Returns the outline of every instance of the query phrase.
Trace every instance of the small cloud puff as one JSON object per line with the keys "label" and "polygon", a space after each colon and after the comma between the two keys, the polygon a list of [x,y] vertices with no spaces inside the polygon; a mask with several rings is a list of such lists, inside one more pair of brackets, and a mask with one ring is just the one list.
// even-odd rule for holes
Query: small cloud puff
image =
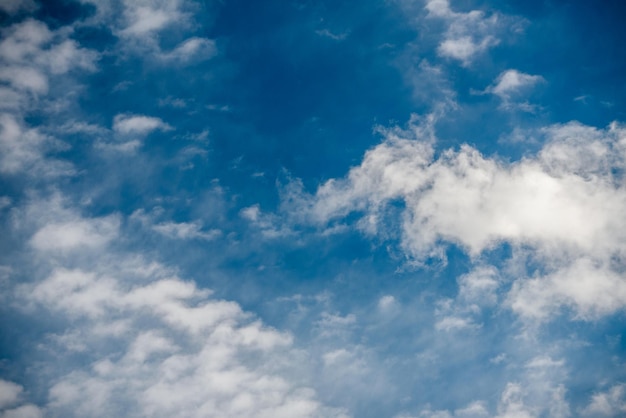
{"label": "small cloud puff", "polygon": [[6,380],[0,379],[0,416],[3,418],[43,418],[43,411],[38,407],[32,404],[24,404],[22,400],[24,389],[21,385]]}
{"label": "small cloud puff", "polygon": [[133,135],[144,136],[156,130],[160,130],[165,131],[174,129],[172,127],[159,118],[140,115],[120,114],[115,116],[113,126],[114,132],[121,135]]}
{"label": "small cloud puff", "polygon": [[527,92],[538,83],[545,82],[544,78],[538,75],[532,75],[520,72],[514,69],[510,69],[503,72],[499,75],[494,85],[488,88],[487,92],[491,93],[498,96],[504,101],[508,101],[517,96]]}
{"label": "small cloud puff", "polygon": [[448,23],[448,27],[438,48],[438,54],[443,57],[454,59],[461,62],[465,66],[469,66],[475,58],[490,48],[500,43],[499,37],[508,23],[514,23],[515,19],[495,13],[488,18],[483,11],[475,10],[466,13],[454,12],[450,7],[449,0],[428,0],[425,7],[428,12],[428,17],[442,19]]}

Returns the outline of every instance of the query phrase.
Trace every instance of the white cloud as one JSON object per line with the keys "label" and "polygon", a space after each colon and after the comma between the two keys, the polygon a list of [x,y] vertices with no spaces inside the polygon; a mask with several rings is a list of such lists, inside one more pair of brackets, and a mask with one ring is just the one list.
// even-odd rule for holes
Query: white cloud
{"label": "white cloud", "polygon": [[217,54],[217,49],[214,41],[206,38],[195,37],[191,37],[179,44],[172,50],[168,52],[163,52],[160,57],[164,60],[179,63],[186,63],[192,61],[201,61],[209,59],[213,57]]}
{"label": "white cloud", "polygon": [[70,163],[52,158],[46,158],[47,152],[65,148],[65,144],[51,138],[34,129],[28,129],[14,115],[6,113],[0,113],[0,172],[10,174],[25,173],[29,175],[49,178],[74,174],[74,169]]}
{"label": "white cloud", "polygon": [[541,76],[527,74],[514,70],[506,70],[499,75],[494,85],[487,90],[505,100],[509,100],[513,96],[527,90],[540,82],[545,81]]}
{"label": "white cloud", "polygon": [[87,220],[83,219],[79,219],[58,223],[51,223],[46,225],[35,233],[31,240],[31,245],[38,250],[43,251],[62,251],[87,248],[101,247],[109,242],[117,236],[120,222],[119,217],[115,215],[102,218],[95,218]]}
{"label": "white cloud", "polygon": [[154,0],[123,0],[123,13],[124,23],[120,33],[122,36],[135,37],[145,37],[152,36],[156,33],[172,25],[185,25],[189,18],[189,14],[182,12],[183,1],[176,0],[172,1]]}
{"label": "white cloud", "polygon": [[0,44],[0,60],[4,65],[0,75],[0,79],[9,82],[13,87],[30,91],[34,93],[43,94],[48,91],[49,77],[66,73],[74,69],[93,71],[99,54],[91,50],[80,48],[76,42],[67,38],[69,32],[63,28],[54,32],[49,30],[46,25],[41,22],[30,19],[14,25],[4,30],[5,37]]}
{"label": "white cloud", "polygon": [[142,115],[119,114],[114,117],[113,130],[120,135],[131,135],[144,136],[156,130],[160,130],[165,131],[173,128],[159,118]]}
{"label": "white cloud", "polygon": [[168,237],[176,239],[196,239],[211,240],[216,238],[221,235],[221,231],[214,229],[203,232],[201,223],[192,223],[182,222],[178,223],[174,222],[164,222],[153,226],[153,230]]}
{"label": "white cloud", "polygon": [[451,332],[462,330],[475,330],[483,327],[478,318],[484,308],[495,307],[498,302],[497,291],[500,285],[499,272],[493,266],[483,266],[479,265],[467,274],[462,275],[457,279],[458,287],[458,294],[455,299],[442,299],[438,301],[435,313],[436,318],[435,329],[440,331]]}
{"label": "white cloud", "polygon": [[98,23],[104,23],[110,26],[119,38],[119,47],[122,52],[142,55],[145,59],[151,59],[164,64],[177,66],[209,59],[216,55],[217,49],[213,40],[196,36],[189,36],[172,49],[164,50],[160,41],[170,31],[183,31],[190,32],[198,26],[193,21],[193,11],[198,8],[194,1],[180,0],[138,0],[108,1],[82,0],[95,6],[98,12],[92,20]]}
{"label": "white cloud", "polygon": [[509,296],[509,303],[514,311],[528,318],[542,319],[556,312],[560,306],[567,306],[573,309],[579,319],[590,320],[613,313],[624,307],[626,299],[626,282],[622,274],[612,270],[610,266],[584,258],[576,260],[570,265],[545,276],[516,282],[513,287]]}
{"label": "white cloud", "polygon": [[250,222],[250,224],[259,229],[263,237],[273,239],[291,236],[295,233],[290,228],[282,224],[281,220],[275,215],[262,212],[258,204],[244,208],[240,211],[240,216]]}
{"label": "white cloud", "polygon": [[130,35],[142,35],[162,29],[176,20],[176,15],[170,15],[166,10],[160,9],[154,9],[148,6],[139,6],[126,9],[125,14],[129,25],[122,31],[123,34]]}
{"label": "white cloud", "polygon": [[24,389],[23,387],[12,382],[0,379],[0,418],[42,418],[43,414],[40,408],[32,404],[23,404],[22,398]]}
{"label": "white cloud", "polygon": [[160,222],[157,220],[162,212],[162,208],[155,208],[149,215],[143,210],[137,210],[131,215],[131,219],[138,221],[145,227],[150,229],[162,235],[171,239],[191,239],[214,240],[223,233],[217,229],[212,229],[206,230],[200,221],[188,222],[178,222],[168,221]]}
{"label": "white cloud", "polygon": [[[319,224],[321,228],[354,212],[362,214],[357,226],[366,233],[400,237],[402,248],[410,259],[419,262],[429,257],[442,257],[446,243],[454,243],[460,246],[474,259],[504,242],[529,251],[533,259],[544,264],[547,271],[544,277],[528,280],[520,278],[511,295],[516,311],[522,315],[541,316],[538,312],[549,312],[560,306],[571,306],[582,319],[611,313],[626,306],[621,283],[624,279],[611,258],[626,255],[626,222],[621,214],[626,211],[626,190],[620,173],[626,165],[626,130],[614,123],[604,131],[574,123],[550,126],[542,131],[547,141],[538,154],[510,163],[481,155],[479,151],[464,144],[458,150],[445,150],[434,159],[432,120],[415,120],[404,130],[397,128],[381,131],[386,137],[384,142],[367,152],[361,164],[353,168],[345,178],[326,181],[312,197],[296,187],[285,196],[287,210],[300,215],[291,221]],[[392,203],[397,201],[405,202],[400,215]],[[537,311],[522,307],[524,299],[530,301]],[[492,294],[495,283],[489,283]]]}
{"label": "white cloud", "polygon": [[626,385],[622,384],[617,384],[606,391],[597,393],[593,395],[590,404],[581,412],[583,412],[582,416],[591,417],[610,417],[623,416],[626,412]]}
{"label": "white cloud", "polygon": [[537,106],[531,104],[524,100],[537,84],[546,82],[544,78],[538,75],[532,75],[523,73],[513,69],[502,72],[497,78],[494,83],[483,92],[488,93],[498,96],[502,102],[501,107],[505,109],[517,109],[528,112],[534,112]]}
{"label": "white cloud", "polygon": [[[13,284],[13,305],[27,315],[50,315],[59,327],[49,334],[40,354],[55,360],[45,361],[40,388],[49,388],[45,413],[55,416],[99,417],[112,414],[131,417],[225,417],[347,417],[344,412],[324,405],[309,384],[310,375],[304,353],[293,347],[293,336],[266,326],[235,303],[211,297],[211,291],[176,276],[175,269],[147,261],[140,255],[118,250],[122,235],[119,218],[115,215],[101,218],[84,217],[61,196],[57,195],[44,201],[35,198],[18,212],[13,225],[16,231],[33,231],[30,242],[39,272],[27,283]],[[41,417],[41,410],[31,405],[20,405],[16,402],[22,389],[0,381],[3,385],[4,405],[14,409],[2,411],[1,417]]]}
{"label": "white cloud", "polygon": [[524,395],[522,387],[516,383],[508,383],[501,396],[501,399],[498,408],[498,414],[495,418],[533,418],[537,416],[537,414],[526,406],[523,399]]}
{"label": "white cloud", "polygon": [[378,304],[378,309],[382,312],[386,313],[387,312],[393,311],[396,307],[397,306],[397,302],[395,298],[391,295],[384,295],[379,299]]}
{"label": "white cloud", "polygon": [[[57,377],[50,389],[49,409],[58,413],[65,411],[87,417],[101,417],[103,409],[125,411],[125,416],[179,416],[183,417],[260,416],[275,417],[343,416],[340,412],[325,408],[315,398],[314,391],[284,378],[284,367],[294,367],[290,359],[298,353],[291,349],[291,337],[266,327],[258,321],[251,321],[236,303],[207,299],[208,293],[193,284],[176,278],[167,278],[145,283],[130,281],[127,273],[123,281],[117,277],[79,270],[56,269],[52,275],[30,289],[22,288],[21,295],[27,301],[36,303],[56,313],[81,320],[70,326],[80,333],[85,344],[93,350],[92,366],[78,369]],[[120,334],[96,334],[93,330],[122,318],[131,323]]]}
{"label": "white cloud", "polygon": [[37,56],[44,50],[44,46],[52,40],[54,35],[47,27],[44,23],[31,19],[29,19],[11,26],[3,30],[4,39],[0,43],[0,57],[7,62],[14,63],[24,63],[26,60]]}
{"label": "white cloud", "polygon": [[492,36],[487,36],[483,38],[478,42],[474,40],[469,36],[462,36],[452,39],[445,39],[440,45],[438,51],[440,55],[456,59],[462,62],[467,65],[476,54],[486,51],[490,47],[495,45],[499,42]]}
{"label": "white cloud", "polygon": [[561,385],[556,388],[542,388],[547,392],[543,395],[547,398],[537,402],[530,390],[518,382],[508,382],[502,391],[495,412],[490,412],[486,402],[481,400],[471,402],[467,406],[453,411],[424,409],[417,415],[400,414],[395,418],[485,418],[489,417],[498,418],[535,418],[546,416],[553,418],[566,418],[570,416],[569,407],[564,398],[564,389]]}
{"label": "white cloud", "polygon": [[467,407],[459,409],[455,411],[455,417],[464,418],[480,418],[489,416],[487,409],[484,402],[479,401],[475,401],[468,405]]}
{"label": "white cloud", "polygon": [[460,276],[458,280],[459,288],[459,297],[465,302],[469,304],[474,304],[480,306],[494,306],[497,302],[497,290],[500,285],[498,278],[498,271],[491,266],[479,266],[472,270],[470,273]]}
{"label": "white cloud", "polygon": [[448,26],[438,47],[438,55],[460,61],[463,65],[468,66],[481,54],[500,43],[500,37],[506,29],[520,25],[520,20],[496,13],[492,13],[488,18],[483,11],[473,10],[467,13],[455,12],[450,8],[449,0],[428,0],[425,7],[430,18],[443,19]]}
{"label": "white cloud", "polygon": [[48,92],[48,78],[39,70],[27,67],[13,66],[0,69],[0,80],[8,83],[16,89],[19,90],[25,90],[33,93],[44,94]]}
{"label": "white cloud", "polygon": [[[11,174],[24,174],[38,179],[70,175],[74,174],[74,169],[70,163],[51,158],[47,154],[54,151],[68,148],[66,144],[42,133],[36,129],[29,129],[24,122],[27,111],[51,91],[55,93],[55,82],[62,76],[74,70],[93,71],[98,54],[93,51],[81,48],[72,40],[68,38],[72,31],[67,28],[62,28],[52,31],[43,23],[32,19],[27,19],[3,29],[0,44],[0,80],[7,84],[0,88],[0,98],[4,112],[0,114],[0,172]],[[66,76],[65,81],[72,81]]]}
{"label": "white cloud", "polygon": [[469,318],[450,316],[446,316],[436,322],[435,327],[438,330],[449,332],[460,330],[468,329],[472,329],[476,328],[476,324],[473,323]]}
{"label": "white cloud", "polygon": [[450,81],[446,75],[444,70],[441,66],[433,65],[426,60],[419,58],[421,54],[420,51],[413,47],[405,50],[396,61],[396,64],[402,73],[406,84],[412,88],[413,92],[413,97],[420,102],[426,104],[430,107],[434,103],[438,104],[434,107],[453,109],[457,107],[456,98],[456,93],[452,87]]}
{"label": "white cloud", "polygon": [[19,385],[15,384],[15,383],[0,379],[0,410],[13,405],[18,402],[21,392],[22,394],[23,388]]}
{"label": "white cloud", "polygon": [[6,13],[11,14],[15,14],[19,12],[24,11],[28,12],[36,10],[38,6],[33,0],[3,0],[0,4],[0,10]]}

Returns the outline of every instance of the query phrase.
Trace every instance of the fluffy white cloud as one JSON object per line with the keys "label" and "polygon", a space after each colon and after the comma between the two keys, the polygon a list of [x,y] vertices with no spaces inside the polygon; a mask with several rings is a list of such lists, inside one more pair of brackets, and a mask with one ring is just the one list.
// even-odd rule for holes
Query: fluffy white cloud
{"label": "fluffy white cloud", "polygon": [[23,387],[12,382],[0,379],[0,418],[42,418],[43,416],[42,410],[33,404],[23,404],[22,397],[24,389]]}
{"label": "fluffy white cloud", "polygon": [[42,133],[36,129],[29,129],[24,122],[25,112],[53,89],[50,81],[76,70],[93,71],[98,54],[93,51],[79,47],[75,41],[68,38],[72,31],[62,27],[52,32],[43,22],[28,19],[3,29],[0,44],[0,80],[6,84],[0,90],[1,107],[4,113],[0,114],[0,172],[12,174],[24,173],[37,178],[57,177],[61,175],[70,175],[74,173],[71,164],[51,158],[45,158],[47,153],[67,147],[63,143]]}
{"label": "fluffy white cloud", "polygon": [[[268,327],[241,308],[237,303],[211,298],[211,291],[198,287],[194,282],[180,279],[172,269],[159,264],[146,262],[142,256],[115,250],[121,234],[118,214],[97,218],[84,217],[63,198],[57,195],[46,201],[35,199],[20,210],[13,227],[23,231],[33,230],[30,240],[32,255],[47,273],[27,283],[14,285],[13,300],[25,314],[52,316],[62,329],[56,334],[49,334],[44,352],[64,361],[47,361],[41,387],[48,388],[48,401],[43,407],[50,416],[102,417],[112,414],[133,417],[225,417],[346,417],[344,412],[324,405],[307,383],[309,379],[304,353],[293,347],[292,335]],[[3,411],[2,417],[41,417],[41,410],[33,405],[16,405],[23,388],[0,381],[1,404],[12,409]],[[74,361],[72,355],[88,356],[89,361]]]}
{"label": "fluffy white cloud", "polygon": [[68,31],[60,29],[54,32],[49,30],[45,24],[35,20],[30,19],[4,29],[4,38],[0,44],[0,61],[4,65],[0,73],[0,79],[9,83],[12,88],[38,94],[46,94],[49,87],[49,77],[66,73],[74,69],[89,70],[93,72],[98,55],[93,51],[82,48],[74,41],[68,38]]}
{"label": "fluffy white cloud", "polygon": [[626,414],[626,385],[622,384],[618,384],[610,388],[606,391],[597,393],[593,395],[590,403],[583,411],[583,416],[590,417],[614,417]]}
{"label": "fluffy white cloud", "polygon": [[535,112],[536,106],[529,103],[525,100],[534,87],[541,83],[545,82],[544,78],[538,75],[533,75],[527,74],[511,69],[503,72],[499,75],[492,85],[487,88],[484,92],[498,96],[502,102],[501,107],[505,109],[517,109],[530,112]]}
{"label": "fluffy white cloud", "polygon": [[120,221],[118,216],[112,215],[104,218],[97,218],[86,220],[82,219],[78,219],[65,222],[48,224],[37,231],[31,240],[31,245],[38,250],[43,251],[59,251],[88,248],[101,247],[113,239],[117,236]]}
{"label": "fluffy white cloud", "polygon": [[475,58],[500,42],[500,36],[505,28],[519,25],[518,21],[512,18],[495,13],[488,17],[482,11],[476,10],[465,13],[452,11],[449,0],[428,0],[425,7],[428,12],[428,16],[432,18],[443,19],[448,26],[443,38],[438,47],[438,52],[440,56],[454,59],[459,61],[464,65],[469,65]]}
{"label": "fluffy white cloud", "polygon": [[37,9],[37,4],[32,0],[3,0],[0,4],[0,9],[6,13],[10,14],[14,14],[23,11],[28,11],[26,12],[32,11]]}
{"label": "fluffy white cloud", "polygon": [[[547,142],[537,155],[510,162],[484,156],[477,150],[465,144],[458,150],[445,150],[434,159],[432,120],[413,121],[406,130],[395,128],[383,131],[385,141],[366,153],[362,163],[350,170],[346,178],[329,180],[311,197],[296,187],[286,195],[287,206],[300,217],[292,221],[317,223],[323,227],[354,212],[363,214],[357,226],[368,234],[399,235],[402,247],[409,258],[418,262],[429,257],[442,257],[446,243],[454,243],[465,249],[473,259],[505,242],[529,252],[530,257],[544,265],[547,273],[534,279],[521,279],[516,283],[510,296],[511,306],[522,315],[541,317],[563,305],[571,306],[581,319],[612,313],[626,305],[623,293],[624,279],[613,258],[620,260],[626,252],[626,222],[621,214],[626,210],[626,186],[620,173],[626,166],[626,130],[616,123],[602,131],[575,123],[552,126],[542,130]],[[493,293],[495,283],[469,282],[462,284],[468,296],[484,284],[482,291]],[[403,202],[399,209],[395,202]]]}
{"label": "fluffy white cloud", "polygon": [[563,398],[564,392],[562,386],[548,392],[548,401],[538,404],[533,404],[532,399],[529,399],[529,394],[527,389],[519,383],[508,382],[502,392],[495,413],[490,413],[486,402],[482,401],[474,401],[465,407],[457,409],[453,411],[443,410],[435,410],[427,409],[422,411],[417,415],[410,415],[404,414],[396,416],[396,418],[485,418],[489,417],[498,418],[536,418],[542,416],[548,416],[556,418],[566,418],[570,416],[569,407]]}
{"label": "fluffy white cloud", "polygon": [[172,130],[171,126],[164,122],[160,118],[141,115],[119,114],[114,117],[113,130],[120,135],[131,135],[144,136],[156,130]]}
{"label": "fluffy white cloud", "polygon": [[189,36],[171,49],[163,49],[160,39],[167,36],[168,31],[191,31],[197,27],[193,20],[193,11],[198,10],[196,2],[189,0],[135,0],[109,1],[81,0],[95,5],[97,12],[92,23],[104,23],[112,28],[114,33],[120,38],[119,49],[125,53],[140,54],[144,59],[149,59],[168,65],[174,65],[178,66],[209,59],[216,55],[217,49],[213,40],[196,36]]}
{"label": "fluffy white cloud", "polygon": [[542,319],[556,312],[560,306],[567,306],[573,309],[579,319],[595,319],[601,316],[609,314],[623,308],[626,303],[626,280],[622,274],[612,270],[610,266],[602,263],[585,258],[576,260],[571,264],[546,276],[516,282],[513,287],[509,296],[509,302],[513,310],[526,317]]}
{"label": "fluffy white cloud", "polygon": [[495,83],[488,91],[498,96],[504,100],[508,100],[513,96],[527,90],[540,82],[544,81],[543,77],[536,75],[532,75],[523,73],[516,70],[508,70],[501,73],[498,77]]}
{"label": "fluffy white cloud", "polygon": [[36,129],[29,129],[14,115],[7,113],[0,113],[0,173],[11,174],[25,173],[30,175],[48,178],[74,174],[74,169],[70,163],[52,158],[46,157],[47,152],[65,148],[66,145],[43,134]]}
{"label": "fluffy white cloud", "polygon": [[149,36],[171,25],[184,23],[188,20],[189,16],[181,10],[182,1],[141,0],[135,1],[125,0],[123,3],[124,9],[123,13],[124,19],[124,26],[120,33],[124,36]]}
{"label": "fluffy white cloud", "polygon": [[[208,292],[197,288],[193,283],[174,278],[166,278],[146,283],[128,282],[128,276],[122,281],[117,278],[79,270],[55,270],[52,275],[28,291],[23,289],[24,298],[70,318],[83,318],[77,328],[82,340],[97,353],[91,366],[74,370],[58,378],[51,388],[49,409],[87,417],[102,417],[105,409],[112,411],[125,411],[125,416],[169,416],[194,417],[249,416],[286,417],[343,416],[340,412],[325,408],[315,398],[315,392],[285,377],[298,354],[290,348],[292,337],[266,327],[258,321],[251,321],[236,303],[207,299]],[[102,334],[99,330],[122,319],[129,324],[114,334]],[[110,347],[110,351],[95,347]]]}
{"label": "fluffy white cloud", "polygon": [[21,393],[22,393],[23,389],[20,385],[15,384],[15,383],[0,379],[0,409],[2,409],[15,404],[18,400]]}

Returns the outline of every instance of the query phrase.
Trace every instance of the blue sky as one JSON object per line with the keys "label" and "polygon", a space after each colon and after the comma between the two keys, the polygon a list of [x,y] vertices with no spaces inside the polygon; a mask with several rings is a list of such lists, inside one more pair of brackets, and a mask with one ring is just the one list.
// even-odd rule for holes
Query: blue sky
{"label": "blue sky", "polygon": [[623,339],[626,301],[626,99],[623,2],[550,1],[404,0],[374,1],[0,0],[0,417],[429,417],[617,417],[626,415],[626,343]]}

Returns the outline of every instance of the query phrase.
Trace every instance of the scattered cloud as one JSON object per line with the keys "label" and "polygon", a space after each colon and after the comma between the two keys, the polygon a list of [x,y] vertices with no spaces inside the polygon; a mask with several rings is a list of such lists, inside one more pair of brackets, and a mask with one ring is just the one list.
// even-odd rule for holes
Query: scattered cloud
{"label": "scattered cloud", "polygon": [[339,34],[331,32],[329,29],[321,29],[315,31],[316,34],[322,37],[328,38],[337,41],[341,41],[346,39],[349,34],[348,32],[339,33]]}
{"label": "scattered cloud", "polygon": [[132,135],[143,136],[148,134],[156,130],[160,130],[165,131],[173,129],[171,126],[161,120],[160,118],[141,115],[123,114],[119,114],[115,116],[113,126],[113,131],[121,135],[125,135],[132,136]]}
{"label": "scattered cloud", "polygon": [[117,236],[120,222],[119,217],[115,215],[111,215],[103,218],[96,218],[88,220],[78,219],[70,221],[58,223],[51,223],[46,225],[37,231],[31,240],[31,245],[36,249],[40,251],[63,251],[87,248],[101,247],[109,242]]}
{"label": "scattered cloud", "polygon": [[[205,417],[209,416],[276,417],[348,417],[343,411],[325,406],[317,398],[316,392],[307,385],[308,373],[301,360],[302,353],[293,347],[293,336],[269,327],[243,310],[237,303],[211,298],[211,290],[200,288],[192,281],[180,279],[173,268],[149,262],[141,255],[118,250],[123,233],[117,215],[94,218],[77,215],[80,211],[59,194],[48,201],[32,200],[20,213],[14,227],[24,231],[35,230],[29,241],[35,258],[43,270],[29,283],[13,283],[13,300],[25,314],[50,315],[62,326],[54,333],[49,334],[45,352],[63,361],[46,363],[41,386],[48,389],[48,401],[42,408],[18,403],[22,387],[0,380],[0,403],[4,416],[42,417],[43,410],[52,415],[99,417],[106,411],[127,416],[160,416]],[[75,355],[90,357],[88,362],[73,362]]]}
{"label": "scattered cloud", "polygon": [[428,0],[425,7],[429,18],[445,20],[447,27],[443,39],[439,44],[437,51],[440,56],[460,61],[462,65],[468,66],[479,56],[500,43],[500,38],[506,29],[513,28],[521,29],[522,20],[497,13],[493,13],[488,16],[482,11],[476,9],[466,13],[456,12],[451,9],[449,0]]}
{"label": "scattered cloud", "polygon": [[65,143],[56,140],[32,128],[28,128],[12,114],[0,113],[0,172],[7,174],[24,174],[34,176],[42,176],[46,178],[52,178],[71,175],[75,173],[73,166],[68,162],[52,158],[47,158],[45,154],[67,148]]}
{"label": "scattered cloud", "polygon": [[5,418],[43,418],[44,415],[42,410],[38,407],[29,403],[24,403],[23,396],[24,388],[20,385],[6,380],[0,379],[0,417]]}
{"label": "scattered cloud", "polygon": [[177,63],[187,63],[193,61],[200,61],[207,60],[213,57],[217,54],[217,49],[214,41],[206,38],[193,37],[184,41],[172,50],[161,54],[161,59]]}
{"label": "scattered cloud", "polygon": [[117,8],[107,2],[96,2],[88,0],[93,3],[100,9],[101,19],[106,19],[109,23],[113,22],[117,28],[119,36],[128,40],[136,39],[145,42],[151,42],[150,38],[157,36],[160,32],[175,26],[188,26],[191,16],[185,9],[189,2],[182,0],[165,1],[161,0],[140,0],[136,1],[124,0],[118,5],[121,6],[121,14],[115,16],[115,11]]}
{"label": "scattered cloud", "polygon": [[157,233],[171,239],[190,240],[188,239],[214,240],[223,234],[219,229],[206,229],[200,221],[188,222],[178,222],[168,221],[160,222],[158,219],[162,210],[157,208],[150,213],[146,213],[142,208],[136,211],[131,215],[130,219],[139,221],[144,227],[148,228]]}
{"label": "scattered cloud", "polygon": [[494,85],[487,90],[490,92],[498,96],[505,101],[509,100],[514,96],[524,92],[533,87],[537,84],[545,81],[541,76],[522,73],[516,70],[506,70],[499,75]]}
{"label": "scattered cloud", "polygon": [[12,15],[23,11],[27,12],[31,12],[37,9],[38,5],[32,0],[3,0],[0,4],[0,10],[8,14]]}
{"label": "scattered cloud", "polygon": [[[7,186],[0,197],[3,258],[0,263],[3,309],[34,328],[21,336],[32,348],[6,361],[12,371],[28,363],[8,380],[0,379],[0,418],[40,418],[44,416],[214,417],[348,417],[350,412],[389,416],[406,407],[420,417],[441,418],[615,416],[626,413],[626,390],[616,374],[603,376],[601,366],[582,382],[568,377],[571,344],[592,347],[582,323],[563,342],[540,333],[562,321],[600,322],[626,308],[626,190],[626,129],[616,122],[602,129],[573,122],[528,129],[516,120],[510,142],[535,149],[516,159],[482,153],[479,145],[439,143],[435,127],[447,129],[442,115],[449,110],[474,112],[458,85],[474,80],[458,64],[469,67],[524,26],[525,20],[489,11],[453,9],[449,0],[403,1],[418,4],[419,44],[405,28],[380,35],[372,20],[348,33],[321,28],[313,34],[347,48],[358,45],[360,56],[387,62],[355,72],[361,80],[397,83],[402,94],[384,117],[404,118],[411,109],[431,109],[432,113],[412,117],[407,125],[374,128],[384,138],[342,177],[329,179],[308,193],[319,177],[292,179],[280,185],[278,203],[270,185],[277,168],[260,160],[279,151],[281,161],[291,162],[278,129],[261,153],[256,141],[264,138],[247,119],[255,108],[271,133],[275,108],[257,107],[254,83],[232,91],[236,104],[219,104],[230,85],[196,95],[193,88],[238,80],[249,73],[250,56],[233,66],[231,54],[249,53],[227,29],[217,42],[205,37],[214,16],[194,16],[214,9],[190,0],[89,0],[67,27],[51,16],[45,24],[27,15],[40,7],[32,0],[0,0],[0,12],[8,19],[0,38],[0,175]],[[262,294],[296,274],[299,254],[318,254],[307,238],[324,238],[329,261],[320,268],[325,280],[297,280],[297,296],[281,298],[297,306],[272,313],[272,298]],[[509,68],[478,94],[492,94],[501,107],[534,111],[526,97],[546,79]],[[149,176],[158,190],[177,188],[171,195],[158,195],[125,170],[124,163],[139,171],[151,153],[134,154],[148,135],[176,130],[177,134]],[[223,242],[229,248],[217,250],[216,261],[179,266],[154,261],[162,243],[196,251],[212,251]],[[390,265],[366,247],[383,243],[405,267],[423,267],[418,278],[383,286]],[[133,107],[135,90],[152,85],[160,92],[141,109]],[[431,396],[439,388],[426,385],[450,379],[454,397]],[[458,250],[463,253],[438,283],[431,279]],[[387,77],[388,64],[400,68],[406,87]],[[373,240],[355,245],[356,236],[339,236],[352,228]],[[308,77],[308,59],[288,68]],[[262,318],[244,310],[237,297],[248,306],[262,306]],[[216,73],[206,73],[205,61],[217,57]],[[474,386],[460,389],[471,373],[480,373]],[[292,46],[289,41],[274,51],[277,59]],[[116,185],[98,185],[112,172]],[[605,364],[619,364],[620,356],[606,356]],[[616,352],[620,335],[607,337]],[[591,107],[590,95],[573,99]],[[101,150],[127,153],[120,160]],[[225,175],[226,190],[213,179]],[[422,26],[442,29],[425,35]],[[222,41],[230,53],[218,56]],[[398,17],[385,13],[385,25]],[[201,146],[211,138],[211,153]],[[303,251],[290,260],[292,248]],[[350,153],[367,142],[353,143]]]}
{"label": "scattered cloud", "polygon": [[593,395],[590,403],[583,411],[583,416],[596,417],[613,417],[622,415],[626,413],[626,385],[622,384],[617,384],[606,391],[597,393]]}
{"label": "scattered cloud", "polygon": [[[613,257],[621,257],[626,251],[626,228],[618,214],[626,210],[626,196],[618,173],[626,166],[623,150],[626,146],[624,129],[615,123],[603,131],[574,123],[553,126],[544,130],[547,141],[538,154],[510,163],[484,156],[469,145],[462,145],[459,150],[446,150],[434,159],[432,120],[410,122],[408,129],[395,128],[381,131],[385,137],[383,143],[368,151],[360,165],[353,168],[345,178],[328,180],[312,196],[296,191],[289,195],[291,205],[301,216],[303,221],[324,225],[354,212],[362,214],[356,226],[368,234],[397,235],[408,258],[419,262],[429,257],[443,257],[446,242],[458,245],[474,258],[506,241],[515,247],[530,249],[533,260],[544,263],[550,273],[532,280],[521,279],[513,288],[511,295],[515,312],[535,317],[563,305],[571,306],[580,318],[611,313],[625,306],[619,269],[615,267]],[[390,224],[387,215],[392,203],[399,200],[405,202],[400,224]],[[601,284],[588,293],[589,280],[595,276],[603,278]],[[467,282],[463,291],[471,293],[472,283]],[[527,300],[537,311],[522,307]]]}

